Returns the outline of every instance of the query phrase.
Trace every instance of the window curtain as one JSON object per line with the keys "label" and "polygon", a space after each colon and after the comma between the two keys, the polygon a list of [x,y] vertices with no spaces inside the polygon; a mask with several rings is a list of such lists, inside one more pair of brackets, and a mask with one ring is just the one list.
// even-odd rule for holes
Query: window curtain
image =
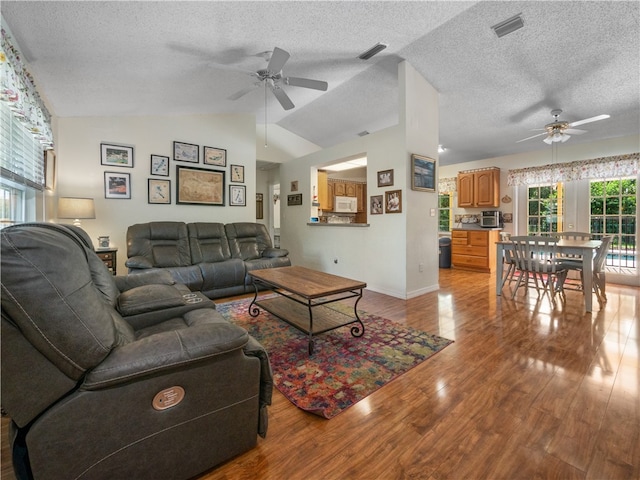
{"label": "window curtain", "polygon": [[8,32],[2,27],[1,49],[0,54],[0,100],[8,105],[12,113],[42,145],[44,149],[53,149],[53,136],[51,128],[51,118],[49,113],[36,89],[33,78],[25,67],[18,49],[14,45]]}
{"label": "window curtain", "polygon": [[508,172],[507,185],[512,186],[537,185],[575,181],[585,179],[595,179],[614,178],[637,175],[640,153],[629,154],[563,163],[556,165],[552,164],[543,166],[509,170]]}
{"label": "window curtain", "polygon": [[443,194],[452,193],[457,191],[457,177],[452,177],[448,178],[443,178],[439,179],[438,184],[438,190],[439,194]]}

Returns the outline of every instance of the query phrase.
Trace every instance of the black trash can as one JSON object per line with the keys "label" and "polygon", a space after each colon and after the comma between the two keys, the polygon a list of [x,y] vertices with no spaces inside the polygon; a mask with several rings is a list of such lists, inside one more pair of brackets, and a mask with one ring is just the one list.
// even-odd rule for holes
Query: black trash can
{"label": "black trash can", "polygon": [[439,239],[439,268],[451,268],[451,237],[443,237]]}

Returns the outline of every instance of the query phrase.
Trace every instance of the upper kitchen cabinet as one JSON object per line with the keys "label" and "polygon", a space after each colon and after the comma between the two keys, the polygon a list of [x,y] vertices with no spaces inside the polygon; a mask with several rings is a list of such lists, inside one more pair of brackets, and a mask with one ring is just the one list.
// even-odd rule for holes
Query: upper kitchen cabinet
{"label": "upper kitchen cabinet", "polygon": [[483,207],[499,207],[500,191],[500,169],[495,167],[478,170],[460,172],[458,175],[457,184],[458,208]]}

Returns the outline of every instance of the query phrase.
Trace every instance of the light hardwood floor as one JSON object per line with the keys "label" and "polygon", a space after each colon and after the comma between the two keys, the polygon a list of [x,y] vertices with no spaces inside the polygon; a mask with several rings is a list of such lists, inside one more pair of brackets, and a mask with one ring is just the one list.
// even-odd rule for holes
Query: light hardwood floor
{"label": "light hardwood floor", "polygon": [[[640,321],[640,288],[607,285],[608,302],[601,310],[594,296],[594,313],[584,314],[582,293],[569,291],[565,302],[554,308],[546,296],[539,299],[534,289],[526,296],[519,292],[515,300],[496,296],[494,275],[445,269],[440,270],[440,290],[406,301],[367,291],[359,305],[362,309],[456,341],[451,346],[329,421],[298,410],[275,390],[267,439],[260,439],[256,448],[198,477],[203,480],[236,479],[342,479],[640,479]],[[6,422],[3,418],[2,479],[13,479],[7,457]]]}

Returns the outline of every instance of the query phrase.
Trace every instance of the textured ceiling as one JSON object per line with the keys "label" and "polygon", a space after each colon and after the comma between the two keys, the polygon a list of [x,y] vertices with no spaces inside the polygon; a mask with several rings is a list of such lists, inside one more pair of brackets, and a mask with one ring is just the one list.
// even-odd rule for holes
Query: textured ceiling
{"label": "textured ceiling", "polygon": [[[549,111],[561,107],[563,120],[574,121],[606,113],[612,118],[582,126],[588,133],[570,138],[569,143],[581,143],[640,133],[640,2],[494,1],[472,2],[341,2],[189,2],[179,1],[143,2],[52,2],[2,1],[1,12],[22,51],[41,92],[56,116],[164,115],[198,113],[255,113],[257,122],[275,123],[324,148],[354,138],[364,130],[374,132],[398,122],[397,64],[406,58],[440,93],[440,141],[448,150],[439,157],[442,165],[548,148],[539,138],[516,144],[553,120]],[[252,84],[254,78],[242,71],[255,71],[267,65],[262,53],[276,46],[292,53],[282,74],[328,81],[328,91],[323,92],[290,86],[283,87],[297,107],[285,112],[269,92],[265,113],[264,89],[258,88],[234,102],[227,97]],[[521,12],[525,27],[500,39],[489,27]],[[389,47],[369,61],[358,60],[356,56],[378,42],[389,43]]]}

